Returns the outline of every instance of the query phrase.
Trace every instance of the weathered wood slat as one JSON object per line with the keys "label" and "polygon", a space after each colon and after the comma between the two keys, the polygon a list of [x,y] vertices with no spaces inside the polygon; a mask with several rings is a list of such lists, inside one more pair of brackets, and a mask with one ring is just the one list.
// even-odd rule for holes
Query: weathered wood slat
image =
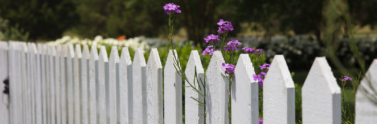
{"label": "weathered wood slat", "polygon": [[21,74],[20,77],[21,78],[20,85],[23,88],[20,91],[22,95],[22,108],[23,106],[22,113],[24,118],[22,121],[25,123],[31,122],[30,107],[31,107],[29,103],[30,103],[30,98],[29,89],[30,91],[28,84],[29,83],[28,81],[29,75],[28,77],[27,60],[27,46],[25,42],[20,42],[20,55],[21,59],[20,68],[20,73],[18,74]]}
{"label": "weathered wood slat", "polygon": [[97,110],[99,120],[98,121],[99,124],[105,124],[107,123],[106,114],[107,113],[106,104],[107,99],[106,98],[106,84],[108,81],[107,77],[108,73],[108,59],[106,51],[106,48],[103,46],[101,46],[98,63],[98,76],[99,80],[97,89],[97,104],[98,106]]}
{"label": "weathered wood slat", "polygon": [[81,124],[81,105],[80,101],[81,101],[80,97],[81,97],[80,91],[81,77],[81,62],[82,54],[81,49],[79,44],[76,44],[75,49],[74,64],[74,84],[73,83],[74,92],[73,90],[74,96],[74,104],[75,124]]}
{"label": "weathered wood slat", "polygon": [[206,113],[207,111],[206,118],[206,123],[209,124],[227,124],[229,123],[228,114],[228,102],[229,82],[228,76],[229,75],[225,74],[225,70],[222,70],[222,63],[224,63],[225,62],[220,51],[215,51],[213,54],[206,72]]}
{"label": "weathered wood slat", "polygon": [[374,59],[367,72],[365,77],[362,79],[357,92],[356,95],[355,116],[355,123],[358,124],[373,124],[377,122],[377,117],[376,119],[377,113],[377,106],[375,105],[375,101],[370,100],[376,97],[374,97],[373,93],[377,92],[372,90],[372,88],[377,90],[377,76],[376,78],[377,72],[377,59]]}
{"label": "weathered wood slat", "polygon": [[231,89],[232,87],[231,94],[231,105],[232,119],[231,119],[233,124],[259,124],[258,118],[259,116],[259,105],[258,100],[259,102],[258,95],[259,97],[258,88],[258,82],[254,81],[253,76],[255,74],[253,64],[252,64],[248,54],[241,54],[238,60],[233,79]]}
{"label": "weathered wood slat", "polygon": [[88,100],[89,102],[88,89],[88,85],[89,75],[88,77],[89,69],[89,59],[90,55],[88,46],[86,45],[84,45],[83,48],[83,52],[81,60],[81,94],[80,92],[81,100],[80,98],[81,102],[81,124],[88,124],[89,122],[89,107]]}
{"label": "weathered wood slat", "polygon": [[111,49],[110,57],[109,62],[109,77],[107,93],[108,94],[107,99],[108,97],[108,104],[107,102],[108,111],[107,115],[108,120],[108,124],[114,124],[118,123],[117,116],[117,76],[117,72],[116,65],[119,63],[119,59],[118,50],[116,46],[113,46]]}
{"label": "weathered wood slat", "polygon": [[62,76],[61,73],[61,60],[64,59],[61,55],[62,50],[62,46],[61,45],[57,45],[56,48],[55,63],[54,68],[55,66],[55,84],[54,88],[55,98],[55,112],[56,124],[61,124],[61,110],[60,99],[61,101],[60,94],[61,80]]}
{"label": "weathered wood slat", "polygon": [[289,69],[283,56],[281,55],[275,55],[268,72],[266,75],[263,85],[263,122],[267,124],[279,123],[284,124],[295,124],[295,89],[293,81],[291,77]]}
{"label": "weathered wood slat", "polygon": [[43,114],[42,110],[43,106],[42,99],[42,91],[41,93],[42,87],[42,78],[41,80],[42,74],[42,61],[41,63],[42,58],[43,54],[42,56],[43,49],[42,48],[42,44],[37,44],[37,48],[35,48],[35,45],[33,49],[34,49],[37,51],[35,55],[36,56],[35,75],[35,81],[34,85],[35,91],[35,107],[36,111],[35,115],[36,119],[36,124],[43,124]]}
{"label": "weathered wood slat", "polygon": [[47,116],[47,98],[46,100],[47,96],[46,91],[47,75],[46,77],[47,71],[46,73],[47,67],[46,69],[47,65],[46,61],[47,59],[47,54],[46,56],[47,50],[47,45],[43,44],[41,46],[41,77],[40,77],[42,81],[41,83],[42,105],[43,124],[47,124],[48,123]]}
{"label": "weathered wood slat", "polygon": [[120,123],[121,124],[131,124],[129,121],[129,120],[132,115],[133,106],[132,105],[132,79],[132,63],[128,48],[123,46],[121,56],[119,62],[119,86],[117,90],[119,93],[119,100],[118,104],[119,108],[118,115]]}
{"label": "weathered wood slat", "polygon": [[[178,56],[175,51],[169,50],[169,51],[164,71],[164,90],[165,98],[164,96],[165,113],[164,118],[165,116],[165,124],[182,124],[182,78],[178,73],[176,69],[177,67],[177,70],[180,66],[181,65],[176,65],[176,56],[178,59]],[[175,54],[175,58],[174,56],[173,54]]]}
{"label": "weathered wood slat", "polygon": [[50,122],[51,124],[55,124],[56,122],[56,120],[55,115],[56,117],[55,110],[55,78],[55,64],[56,50],[55,46],[48,46],[50,47],[50,51],[49,70],[49,76],[50,81],[49,83],[49,87],[50,109],[50,118],[51,118]]}
{"label": "weathered wood slat", "polygon": [[[198,100],[203,103],[204,101],[204,97],[198,93],[191,87],[189,83],[193,86],[199,91],[203,93],[204,89],[204,86],[200,84],[204,84],[204,72],[198,51],[197,50],[193,50],[190,54],[185,71],[185,74],[189,82],[185,81],[185,123],[188,124],[204,124],[204,113],[204,107],[199,104],[194,99]],[[195,76],[195,70],[196,72],[196,78],[194,78]],[[203,81],[203,82],[200,82],[200,80]]]}
{"label": "weathered wood slat", "polygon": [[335,78],[332,73],[331,69],[327,62],[325,57],[317,57],[314,62],[311,68],[303,86],[302,91],[302,109],[303,123],[308,124],[341,124],[341,92],[340,88],[337,83]]}
{"label": "weathered wood slat", "polygon": [[133,73],[133,99],[133,114],[131,118],[130,119],[130,123],[133,124],[146,124],[147,122],[147,114],[146,95],[146,65],[142,49],[136,49],[135,51],[134,62],[132,67]]}
{"label": "weathered wood slat", "polygon": [[[147,120],[148,120],[147,124],[163,124],[163,92],[162,71],[162,67],[160,59],[158,52],[156,48],[152,48],[150,54],[146,67],[147,73],[147,107],[148,115]],[[168,120],[166,120],[166,123],[168,123]],[[167,118],[169,117],[164,116]]]}
{"label": "weathered wood slat", "polygon": [[68,100],[67,106],[68,124],[74,124],[75,120],[74,119],[74,96],[73,91],[74,87],[74,50],[73,45],[69,45],[68,47],[67,56],[67,73],[66,73],[68,78],[66,90],[67,92],[67,96],[66,96]]}
{"label": "weathered wood slat", "polygon": [[67,85],[69,80],[68,75],[69,75],[68,70],[68,56],[68,46],[66,45],[62,45],[61,60],[60,66],[61,70],[61,79],[60,90],[60,94],[61,116],[61,123],[63,124],[67,124],[68,117],[67,112],[68,114],[67,109],[68,102],[67,95]]}
{"label": "weathered wood slat", "polygon": [[98,75],[98,55],[97,48],[94,44],[91,48],[90,58],[89,67],[89,102],[90,106],[89,115],[89,123],[92,124],[97,124],[97,119],[98,121],[97,114],[97,88],[99,76]]}

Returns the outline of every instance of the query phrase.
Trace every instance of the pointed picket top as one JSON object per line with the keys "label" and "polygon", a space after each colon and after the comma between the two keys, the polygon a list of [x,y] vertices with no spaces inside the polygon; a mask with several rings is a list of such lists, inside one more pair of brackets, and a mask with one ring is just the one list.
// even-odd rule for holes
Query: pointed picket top
{"label": "pointed picket top", "polygon": [[283,55],[275,55],[267,74],[266,74],[263,85],[263,123],[273,123],[290,124],[295,123],[295,89],[293,81],[291,77],[290,72],[287,65]]}
{"label": "pointed picket top", "polygon": [[128,48],[123,46],[121,56],[119,62],[119,88],[118,86],[119,94],[119,112],[118,110],[119,116],[118,115],[120,124],[130,124],[129,121],[130,118],[132,114],[132,67],[132,63]]}
{"label": "pointed picket top", "polygon": [[81,110],[81,124],[88,124],[89,122],[89,113],[88,96],[88,65],[90,55],[89,50],[87,45],[84,45],[83,48],[81,60],[81,81],[80,88],[81,92],[80,96]]}
{"label": "pointed picket top", "polygon": [[98,67],[98,85],[97,89],[98,89],[97,93],[98,93],[97,99],[98,109],[97,107],[98,119],[99,119],[98,124],[103,124],[107,123],[106,116],[107,118],[106,107],[106,100],[107,102],[106,95],[106,84],[107,80],[106,76],[108,72],[108,59],[105,46],[101,46],[99,54]]}
{"label": "pointed picket top", "polygon": [[[147,64],[147,101],[148,115],[147,120],[154,123],[158,124],[162,124],[163,122],[163,109],[162,111],[163,105],[163,100],[162,96],[163,91],[162,84],[162,67],[160,59],[158,52],[156,48],[152,48],[150,54]],[[167,119],[164,123],[168,123]]]}
{"label": "pointed picket top", "polygon": [[97,48],[94,44],[91,48],[89,64],[89,123],[92,124],[97,124],[97,97],[96,93],[97,93],[96,85],[98,82],[98,57],[99,59],[98,55]]}
{"label": "pointed picket top", "polygon": [[215,51],[212,56],[207,70],[206,73],[206,120],[207,124],[227,124],[229,123],[228,114],[228,103],[229,83],[228,76],[222,68],[222,64],[225,63],[224,59],[220,51]]}
{"label": "pointed picket top", "polygon": [[81,46],[78,44],[76,44],[75,47],[75,57],[76,59],[80,58],[81,60],[82,55]]}
{"label": "pointed picket top", "polygon": [[133,90],[133,114],[129,121],[129,123],[134,124],[145,124],[147,119],[147,115],[146,90],[146,65],[142,49],[141,50],[140,48],[135,50],[135,54],[133,63],[132,67],[133,75],[133,80],[132,84]]}
{"label": "pointed picket top", "polygon": [[[367,72],[365,77],[362,79],[357,92],[356,95],[356,99],[355,114],[356,118],[355,120],[355,124],[373,124],[377,122],[377,107],[376,103],[369,99],[374,97],[373,96],[372,94],[376,92],[377,86],[377,77],[376,79],[377,71],[377,59],[374,59]],[[374,92],[372,89],[373,86]]]}
{"label": "pointed picket top", "polygon": [[166,62],[164,70],[164,95],[165,93],[164,99],[165,111],[164,115],[165,119],[165,124],[182,124],[182,84],[182,80],[181,76],[177,73],[176,67],[178,70],[179,66],[174,64],[176,61],[175,57],[179,58],[176,52],[176,51],[169,50],[168,56]]}
{"label": "pointed picket top", "polygon": [[74,84],[74,70],[73,72],[74,66],[73,60],[74,58],[74,49],[72,44],[71,43],[68,47],[67,62],[67,74],[66,72],[68,78],[66,90],[67,92],[67,96],[66,96],[68,100],[67,108],[68,112],[67,110],[68,119],[67,119],[69,124],[73,124],[74,122],[74,96],[73,92]]}
{"label": "pointed picket top", "polygon": [[[204,124],[204,116],[202,115],[204,112],[204,107],[199,105],[198,102],[191,98],[194,98],[202,102],[204,101],[202,96],[193,89],[190,85],[195,86],[196,89],[203,93],[204,90],[202,89],[203,87],[199,81],[201,80],[204,81],[204,69],[203,69],[199,54],[197,50],[192,50],[189,57],[185,71],[185,74],[189,82],[185,81],[185,99],[185,124]],[[194,81],[195,74],[195,70],[196,72],[197,76]]]}
{"label": "pointed picket top", "polygon": [[116,46],[112,46],[110,55],[109,64],[109,79],[107,93],[108,91],[108,101],[107,105],[108,109],[107,113],[108,123],[113,124],[117,123],[117,89],[116,91],[117,85],[117,67],[116,67],[119,62],[119,59],[118,50]]}
{"label": "pointed picket top", "polygon": [[258,83],[253,79],[253,75],[255,74],[253,65],[252,64],[248,54],[241,54],[238,60],[237,65],[235,68],[235,75],[233,79],[236,79],[232,82],[231,99],[231,104],[232,108],[231,112],[232,116],[232,123],[237,124],[242,124],[240,123],[249,124],[257,124],[259,123],[258,119],[259,115],[258,95]]}
{"label": "pointed picket top", "polygon": [[302,91],[302,109],[303,123],[308,124],[341,124],[341,92],[340,88],[337,83],[335,78],[332,73],[331,69],[327,62],[325,57],[317,57],[314,62],[311,68],[303,86]]}

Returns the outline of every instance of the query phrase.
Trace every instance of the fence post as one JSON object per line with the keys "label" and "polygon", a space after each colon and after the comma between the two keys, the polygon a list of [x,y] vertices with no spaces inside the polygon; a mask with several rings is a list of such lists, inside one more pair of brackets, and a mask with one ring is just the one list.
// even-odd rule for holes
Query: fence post
{"label": "fence post", "polygon": [[[152,48],[150,53],[147,64],[146,69],[147,67],[147,103],[148,113],[147,122],[149,124],[163,124],[163,103],[162,74],[162,67],[160,59],[158,52],[156,48]],[[169,120],[166,119],[165,123],[168,123]],[[165,118],[169,118],[167,117],[165,116]],[[165,110],[167,110],[166,107]]]}
{"label": "fence post", "polygon": [[264,81],[263,86],[263,122],[267,124],[273,124],[277,123],[286,124],[295,124],[295,89],[293,81],[291,77],[290,72],[283,55],[275,55]]}
{"label": "fence post", "polygon": [[89,109],[88,99],[89,101],[88,92],[88,82],[89,78],[88,74],[89,60],[90,55],[89,50],[87,45],[84,45],[83,48],[83,52],[81,60],[81,94],[80,92],[81,100],[80,98],[81,102],[80,101],[81,105],[81,124],[88,124],[89,122],[89,116],[88,118],[89,111],[88,107]]}
{"label": "fence post", "polygon": [[117,71],[116,66],[119,62],[119,59],[118,50],[116,46],[112,46],[110,55],[109,64],[109,76],[108,87],[107,91],[108,97],[107,103],[108,111],[107,115],[108,117],[108,124],[114,124],[118,123],[117,118],[117,102],[116,104],[117,98],[117,85],[116,87],[117,81]]}
{"label": "fence post", "polygon": [[[195,91],[190,85],[194,86],[197,90],[204,94],[204,85],[201,84],[204,84],[204,70],[197,50],[192,50],[189,57],[185,71],[185,74],[189,82],[185,81],[185,124],[204,124],[204,113],[204,107],[202,106],[196,101],[193,99],[199,100],[202,104],[204,101],[203,99],[204,97]],[[195,72],[197,77],[195,79]]]}
{"label": "fence post", "polygon": [[325,57],[317,57],[314,62],[311,68],[303,86],[302,91],[302,109],[303,123],[308,124],[341,124],[341,92],[340,88],[337,83],[335,78],[332,73],[331,69],[327,62]]}
{"label": "fence post", "polygon": [[132,91],[132,63],[128,48],[123,46],[121,56],[119,62],[119,73],[118,71],[119,77],[119,85],[117,90],[119,93],[119,100],[118,104],[119,108],[118,115],[120,123],[121,124],[131,124],[129,121],[129,120],[132,115],[132,105],[133,101],[132,96],[133,96]]}
{"label": "fence post", "polygon": [[67,92],[68,105],[67,103],[68,111],[68,124],[74,124],[75,120],[74,119],[74,96],[73,92],[74,78],[74,50],[73,45],[69,45],[68,47],[67,56],[67,73],[66,73],[68,78],[66,90]]}
{"label": "fence post", "polygon": [[253,75],[255,74],[253,65],[252,64],[248,54],[241,54],[238,60],[237,65],[235,69],[235,74],[234,79],[235,79],[232,83],[231,97],[232,115],[232,119],[231,120],[233,124],[259,124],[258,120],[259,114],[259,105],[258,100],[259,102],[258,95],[259,97],[258,88],[258,83],[253,79]]}
{"label": "fence post", "polygon": [[180,65],[177,65],[175,61],[176,61],[173,54],[178,58],[176,51],[169,50],[168,56],[167,59],[164,70],[164,92],[165,98],[164,96],[165,113],[164,118],[165,116],[165,124],[182,124],[182,78],[178,73],[175,68],[180,68]]}
{"label": "fence post", "polygon": [[68,59],[69,61],[68,56],[69,54],[68,50],[68,46],[64,44],[64,45],[60,46],[62,47],[61,50],[62,50],[61,53],[60,68],[61,68],[60,72],[61,76],[60,93],[59,95],[60,95],[61,114],[61,123],[63,124],[67,124],[68,117],[67,114],[67,94],[67,85],[69,81],[68,74],[69,76],[68,69]]}
{"label": "fence post", "polygon": [[377,113],[376,98],[374,94],[375,93],[377,92],[375,89],[377,89],[377,77],[376,79],[377,71],[377,59],[374,59],[374,60],[370,66],[364,78],[362,79],[357,92],[356,94],[355,113],[355,123],[358,124],[373,124],[377,122]]}
{"label": "fence post", "polygon": [[89,103],[90,101],[89,118],[90,124],[97,124],[97,119],[98,121],[97,114],[97,88],[99,76],[98,75],[98,55],[97,48],[94,44],[92,47],[91,45],[91,50],[89,64]]}
{"label": "fence post", "polygon": [[61,77],[61,62],[62,56],[61,58],[62,47],[59,43],[56,47],[55,62],[55,66],[54,64],[55,70],[55,84],[54,88],[55,92],[54,91],[55,97],[55,112],[56,124],[61,124],[61,112],[60,99],[61,101],[60,95]]}
{"label": "fence post", "polygon": [[105,46],[101,46],[99,55],[98,66],[98,76],[99,78],[97,94],[98,95],[97,100],[98,108],[97,114],[98,112],[99,122],[97,123],[101,124],[105,124],[107,123],[106,114],[107,113],[106,106],[106,86],[108,71],[108,59]]}
{"label": "fence post", "polygon": [[141,50],[140,48],[135,50],[134,62],[132,66],[133,73],[133,114],[130,120],[130,124],[146,124],[147,122],[147,116],[146,111],[147,113],[146,98],[146,65],[142,49]]}
{"label": "fence post", "polygon": [[206,73],[206,120],[207,124],[227,124],[229,123],[228,114],[228,105],[229,81],[228,76],[222,68],[222,64],[225,63],[225,62],[222,55],[220,51],[215,51],[212,56],[207,70]]}

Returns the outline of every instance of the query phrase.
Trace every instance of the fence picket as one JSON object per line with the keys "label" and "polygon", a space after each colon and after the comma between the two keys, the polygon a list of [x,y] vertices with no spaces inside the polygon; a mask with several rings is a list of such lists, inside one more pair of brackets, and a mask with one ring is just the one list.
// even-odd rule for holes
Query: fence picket
{"label": "fence picket", "polygon": [[21,59],[20,60],[21,63],[19,67],[20,67],[20,73],[19,73],[21,77],[21,82],[20,82],[22,89],[20,91],[22,95],[22,104],[23,108],[22,113],[24,116],[23,122],[26,123],[31,122],[30,111],[30,107],[32,107],[28,104],[26,103],[30,103],[30,97],[28,83],[29,83],[28,80],[29,77],[27,71],[28,73],[27,64],[28,64],[27,59],[27,46],[25,42],[20,42],[20,49],[19,51]]}
{"label": "fence picket", "polygon": [[146,112],[147,114],[146,97],[146,65],[142,49],[141,50],[140,48],[135,50],[134,62],[132,66],[133,76],[133,114],[131,118],[130,119],[130,123],[133,124],[146,124],[147,122],[147,117]]}
{"label": "fence picket", "polygon": [[36,123],[35,111],[35,87],[35,73],[36,75],[35,63],[36,55],[35,57],[36,50],[34,44],[30,43],[28,43],[28,59],[28,76],[29,78],[27,82],[28,82],[30,101],[31,110],[29,114],[31,115],[31,122],[29,123],[33,124]]}
{"label": "fence picket", "polygon": [[66,94],[68,93],[67,90],[67,85],[69,80],[68,75],[68,56],[68,49],[67,45],[63,45],[60,47],[62,47],[60,68],[61,68],[61,79],[60,90],[60,94],[61,116],[61,123],[63,124],[67,124],[68,117],[67,114],[67,105],[68,101],[67,96]]}
{"label": "fence picket", "polygon": [[88,99],[89,101],[88,92],[88,86],[89,75],[88,77],[89,69],[89,59],[90,55],[88,46],[86,45],[84,45],[83,48],[83,52],[81,60],[81,94],[80,92],[81,100],[80,98],[81,102],[81,124],[88,124],[89,122],[89,115],[88,117],[89,111],[88,107],[89,109]]}
{"label": "fence picket", "polygon": [[311,68],[303,86],[302,91],[302,109],[303,123],[308,124],[341,124],[341,92],[340,88],[337,83],[335,78],[332,73],[331,69],[327,62],[325,57],[317,57],[314,62]]}
{"label": "fence picket", "polygon": [[43,120],[43,124],[47,124],[48,123],[47,114],[47,95],[46,90],[47,78],[46,74],[47,74],[46,70],[47,70],[47,53],[47,45],[43,44],[41,46],[41,78],[42,82],[41,83],[42,103],[42,108]]}
{"label": "fence picket", "polygon": [[119,93],[119,100],[118,104],[119,108],[118,115],[120,123],[121,124],[130,124],[129,120],[132,114],[132,102],[132,63],[128,48],[123,46],[121,56],[119,62],[119,86],[117,90]]}
{"label": "fence picket", "polygon": [[42,72],[41,68],[42,62],[41,64],[42,56],[42,44],[37,44],[37,48],[35,48],[35,44],[33,49],[37,50],[36,51],[35,55],[36,57],[35,63],[36,61],[35,68],[35,81],[34,85],[35,91],[35,110],[36,108],[35,115],[36,119],[35,123],[38,124],[43,124],[43,115],[42,108],[43,110],[42,97],[42,91],[41,93],[42,87],[42,78],[41,80],[42,74],[41,76]]}
{"label": "fence picket", "polygon": [[[295,124],[295,89],[293,81],[291,77],[289,69],[283,56],[281,55],[275,55],[264,81],[263,86],[263,122],[267,124],[281,123],[282,124]],[[279,108],[275,107],[279,106]]]}
{"label": "fence picket", "polygon": [[[189,83],[201,92],[203,93],[203,86],[201,81],[200,83],[200,80],[204,81],[204,70],[197,50],[193,50],[190,54],[185,71],[185,74],[189,82],[185,81],[185,123],[188,124],[204,124],[204,113],[204,107],[199,104],[194,99],[198,100],[203,103],[204,101],[203,96],[198,93],[192,88],[191,88]],[[195,70],[198,77],[194,79],[195,75]]]}
{"label": "fence picket", "polygon": [[61,77],[61,61],[62,57],[61,54],[62,50],[62,46],[61,45],[57,45],[56,48],[55,63],[54,68],[55,66],[55,84],[54,88],[55,92],[54,91],[55,101],[55,112],[56,124],[61,124],[61,112],[60,99],[61,101],[60,95]]}
{"label": "fence picket", "polygon": [[376,79],[377,71],[377,59],[374,59],[367,72],[365,77],[361,80],[358,90],[356,94],[355,109],[355,115],[356,115],[355,119],[355,123],[358,124],[373,124],[377,122],[376,114],[377,112],[377,108],[375,104],[374,103],[376,102],[372,94],[374,93],[372,89],[377,89],[377,77]]}
{"label": "fence picket", "polygon": [[258,90],[258,83],[253,79],[253,75],[255,74],[253,65],[252,64],[248,54],[241,54],[238,60],[237,65],[235,69],[235,75],[233,78],[234,80],[231,87],[232,88],[231,93],[231,104],[232,118],[231,120],[233,124],[259,124],[258,120],[259,114],[259,106],[258,99],[259,95]]}
{"label": "fence picket", "polygon": [[81,96],[80,92],[81,76],[81,62],[82,54],[81,49],[79,44],[76,44],[75,49],[74,64],[73,68],[74,72],[74,81],[73,85],[74,91],[73,90],[74,98],[74,115],[75,124],[81,124],[81,111],[80,94]]}
{"label": "fence picket", "polygon": [[[152,48],[150,54],[146,67],[147,73],[147,101],[148,115],[147,120],[148,120],[147,124],[163,124],[163,109],[162,111],[163,105],[163,99],[162,94],[163,96],[162,79],[162,67],[160,59],[158,52],[156,48]],[[166,118],[164,119],[169,118],[165,116]],[[171,107],[173,106],[168,106]]]}
{"label": "fence picket", "polygon": [[176,65],[174,64],[176,60],[175,59],[173,53],[178,58],[176,51],[169,50],[169,51],[164,71],[164,90],[165,98],[164,96],[165,113],[164,118],[165,116],[165,124],[182,124],[182,79],[181,77],[176,70],[176,68],[180,68],[180,65]]}
{"label": "fence picket", "polygon": [[[1,70],[0,75],[0,87],[4,88],[4,84],[3,81],[9,77],[8,72],[9,67],[8,66],[8,61],[10,61],[8,57],[8,51],[9,51],[8,47],[8,43],[4,41],[0,41],[0,66]],[[3,122],[6,124],[10,123],[9,122],[9,109],[7,105],[9,105],[9,99],[8,95],[1,93],[0,96],[0,103],[4,103],[2,104],[0,104],[0,120],[4,120]]]}
{"label": "fence picket", "polygon": [[97,93],[98,97],[97,102],[98,106],[97,111],[99,119],[98,123],[101,124],[105,124],[107,123],[107,119],[106,112],[107,114],[106,103],[106,84],[108,81],[108,76],[107,78],[108,72],[108,59],[105,46],[101,46],[99,55],[98,66],[98,74],[99,80],[97,88],[98,88]]}
{"label": "fence picket", "polygon": [[228,116],[228,101],[229,83],[228,76],[222,68],[222,64],[225,63],[225,62],[222,55],[220,51],[215,51],[213,54],[206,72],[206,123],[209,124],[227,124],[229,123]]}
{"label": "fence picket", "polygon": [[55,66],[56,68],[55,63],[56,50],[55,46],[49,46],[50,50],[49,55],[49,87],[49,92],[50,108],[50,116],[51,120],[50,121],[51,124],[55,124],[56,123],[55,116],[56,116],[55,113]]}
{"label": "fence picket", "polygon": [[97,93],[98,77],[98,55],[97,48],[94,44],[91,48],[90,58],[89,67],[89,101],[90,105],[89,114],[89,118],[90,124],[97,124],[98,117],[97,114]]}
{"label": "fence picket", "polygon": [[12,124],[16,123],[16,119],[17,120],[19,116],[15,116],[17,113],[17,101],[16,97],[12,97],[14,96],[18,96],[14,93],[16,93],[16,77],[16,50],[15,43],[11,41],[9,43],[9,50],[8,54],[9,58],[9,95],[9,111],[10,117],[9,122]]}
{"label": "fence picket", "polygon": [[107,99],[108,97],[107,103],[108,111],[107,115],[108,120],[108,124],[114,124],[118,123],[117,118],[117,78],[117,69],[116,65],[119,63],[119,59],[118,50],[116,46],[112,46],[110,56],[109,62],[108,66],[109,64],[108,70],[109,68],[109,77],[107,93],[108,94]]}
{"label": "fence picket", "polygon": [[73,92],[74,78],[74,50],[73,45],[69,45],[68,47],[67,56],[67,73],[66,73],[68,78],[66,90],[67,92],[67,96],[66,96],[68,100],[67,109],[68,120],[68,124],[74,124],[75,120],[74,119],[74,96]]}

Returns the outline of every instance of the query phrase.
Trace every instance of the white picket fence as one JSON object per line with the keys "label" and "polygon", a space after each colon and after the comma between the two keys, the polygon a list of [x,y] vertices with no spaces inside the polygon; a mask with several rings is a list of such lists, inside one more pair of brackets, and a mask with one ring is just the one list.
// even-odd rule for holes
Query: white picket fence
{"label": "white picket fence", "polygon": [[[173,64],[173,56],[176,52],[170,50],[164,70],[164,74],[157,49],[152,49],[147,63],[145,61],[142,49],[137,49],[132,63],[128,48],[123,48],[119,58],[117,47],[111,47],[110,59],[107,57],[106,48],[101,46],[99,54],[95,48],[89,51],[88,46],[83,46],[83,51],[79,46],[65,45],[51,46],[40,44],[10,41],[12,42],[0,42],[0,79],[10,78],[10,92],[9,103],[7,95],[0,94],[0,124],[7,124],[138,124],[182,124],[185,117],[185,124],[208,124],[228,124],[228,110],[229,86],[227,74],[222,69],[223,58],[221,52],[215,52],[212,57],[205,76],[198,52],[195,50],[191,52],[185,72],[189,80],[193,80],[196,71],[197,77],[206,80],[206,118],[202,115],[205,109],[190,97],[203,101],[203,97],[190,88],[187,83],[182,84],[182,80],[176,71]],[[304,124],[341,124],[341,91],[338,85],[329,65],[324,57],[319,57],[315,60],[302,89],[302,115]],[[295,124],[295,87],[285,60],[282,55],[276,55],[266,76],[263,89],[263,118],[264,124]],[[232,84],[231,97],[231,120],[233,124],[258,124],[259,113],[258,108],[258,83],[253,80],[254,70],[248,54],[241,54],[237,63]],[[375,124],[377,120],[377,108],[359,92],[356,97],[356,124]],[[367,75],[374,86],[377,86],[377,60],[375,60],[370,67]],[[182,85],[185,85],[185,109],[182,105]],[[361,85],[366,85],[367,81],[363,80]],[[1,89],[5,86],[0,82]]]}

